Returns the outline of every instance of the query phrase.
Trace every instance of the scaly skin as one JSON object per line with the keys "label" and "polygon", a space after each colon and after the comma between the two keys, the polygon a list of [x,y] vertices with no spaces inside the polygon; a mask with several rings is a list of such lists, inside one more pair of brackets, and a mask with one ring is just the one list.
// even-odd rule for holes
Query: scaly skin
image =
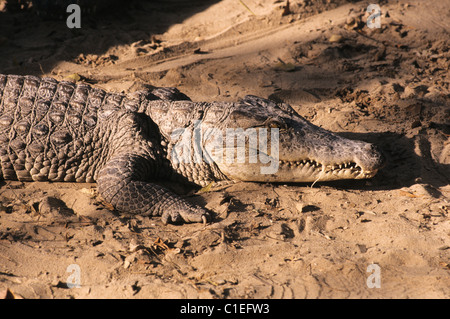
{"label": "scaly skin", "polygon": [[[0,179],[31,181],[97,182],[99,193],[118,210],[133,213],[162,216],[163,222],[204,222],[210,219],[208,211],[192,204],[165,188],[157,184],[157,180],[173,180],[202,185],[221,180],[242,180],[272,182],[290,182],[321,181],[350,178],[371,178],[383,164],[383,158],[371,144],[345,139],[311,124],[297,114],[287,105],[279,105],[267,100],[250,96],[237,103],[198,103],[190,101],[188,97],[173,88],[157,88],[128,95],[109,93],[82,83],[59,82],[50,78],[41,79],[33,76],[0,75]],[[270,174],[261,174],[261,168],[267,164],[218,161],[214,162],[205,160],[226,152],[226,146],[210,138],[208,134],[212,128],[225,135],[229,129],[266,128],[279,131],[279,157],[267,152],[264,156],[277,163],[277,171]],[[187,162],[176,160],[185,151],[193,151]],[[182,136],[189,137],[183,152],[179,150],[180,140]],[[249,144],[233,146],[237,150],[243,147],[244,154],[249,154]],[[193,157],[200,149],[203,155],[196,161]],[[269,144],[274,146],[275,140],[271,139]]]}

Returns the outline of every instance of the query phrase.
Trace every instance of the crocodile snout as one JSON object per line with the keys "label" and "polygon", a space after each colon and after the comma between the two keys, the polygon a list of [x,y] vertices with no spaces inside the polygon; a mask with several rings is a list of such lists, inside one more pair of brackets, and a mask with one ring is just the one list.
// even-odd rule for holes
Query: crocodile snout
{"label": "crocodile snout", "polygon": [[367,176],[371,177],[375,175],[380,169],[384,167],[386,163],[386,159],[382,152],[380,151],[378,147],[369,143],[361,142],[359,143],[364,143],[361,148],[359,152],[355,152],[355,156],[354,160],[362,169],[362,173]]}

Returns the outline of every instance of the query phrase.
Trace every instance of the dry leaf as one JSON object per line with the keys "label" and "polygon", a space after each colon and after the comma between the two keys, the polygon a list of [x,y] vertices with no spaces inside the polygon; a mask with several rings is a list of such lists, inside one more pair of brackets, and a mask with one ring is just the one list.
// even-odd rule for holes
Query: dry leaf
{"label": "dry leaf", "polygon": [[278,71],[291,72],[296,70],[296,66],[295,65],[291,63],[286,63],[280,62],[276,64],[274,68]]}
{"label": "dry leaf", "polygon": [[66,80],[71,81],[76,83],[77,82],[81,80],[81,76],[79,74],[75,73],[72,74],[66,77]]}
{"label": "dry leaf", "polygon": [[406,196],[412,198],[416,198],[421,197],[421,195],[417,195],[410,192],[405,191],[401,190],[399,192],[401,196]]}
{"label": "dry leaf", "polygon": [[200,193],[206,193],[210,191],[211,191],[211,190],[213,183],[209,183],[208,185],[202,188],[197,192]]}
{"label": "dry leaf", "polygon": [[94,188],[81,188],[83,189],[78,190],[82,193],[92,198],[96,197],[97,195],[97,190]]}
{"label": "dry leaf", "polygon": [[329,41],[329,42],[334,43],[340,42],[344,39],[341,35],[335,34],[334,34],[330,36]]}

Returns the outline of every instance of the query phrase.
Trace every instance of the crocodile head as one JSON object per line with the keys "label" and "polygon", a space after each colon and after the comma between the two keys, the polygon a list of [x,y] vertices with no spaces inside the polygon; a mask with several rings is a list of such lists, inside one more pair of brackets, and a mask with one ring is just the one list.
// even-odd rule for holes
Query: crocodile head
{"label": "crocodile head", "polygon": [[233,103],[227,107],[216,105],[216,110],[208,109],[202,120],[203,148],[209,158],[213,160],[221,172],[228,178],[234,180],[262,182],[305,182],[328,181],[346,179],[363,179],[373,177],[384,164],[384,158],[374,145],[361,141],[349,140],[312,124],[299,115],[288,104],[277,104],[265,99],[247,95],[240,103]]}

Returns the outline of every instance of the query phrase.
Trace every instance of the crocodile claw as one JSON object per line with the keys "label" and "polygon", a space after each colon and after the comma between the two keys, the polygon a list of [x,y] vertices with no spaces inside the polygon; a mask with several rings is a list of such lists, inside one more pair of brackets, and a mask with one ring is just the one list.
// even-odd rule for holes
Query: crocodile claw
{"label": "crocodile claw", "polygon": [[166,210],[161,216],[162,222],[166,225],[170,223],[172,224],[195,223],[203,223],[205,226],[211,219],[210,214],[204,209],[199,207],[195,207],[188,210]]}

